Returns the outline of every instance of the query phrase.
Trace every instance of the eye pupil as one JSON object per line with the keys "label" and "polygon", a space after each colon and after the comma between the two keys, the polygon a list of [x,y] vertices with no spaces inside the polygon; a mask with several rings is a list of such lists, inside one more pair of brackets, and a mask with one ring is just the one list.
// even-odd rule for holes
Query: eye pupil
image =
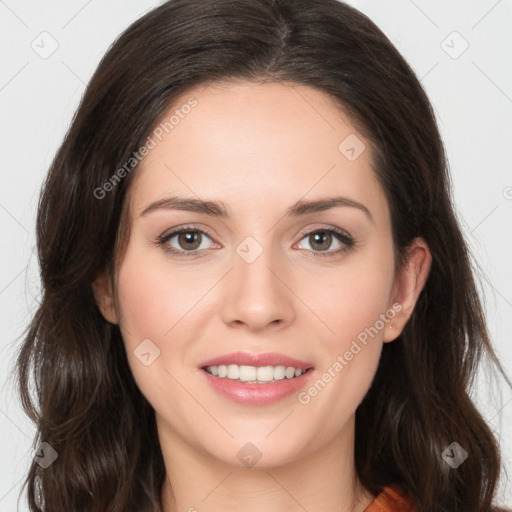
{"label": "eye pupil", "polygon": [[[314,244],[315,244],[319,243],[321,247],[316,249],[322,251],[322,250],[326,250],[330,247],[331,243],[332,236],[331,234],[324,231],[320,231],[312,234],[311,237],[313,237],[314,242],[310,245],[314,248]],[[323,238],[324,242],[322,243],[321,241]]]}
{"label": "eye pupil", "polygon": [[[195,245],[192,247],[188,246],[187,249],[191,249],[193,250],[198,249],[196,248],[200,246],[200,235],[199,233],[195,231],[189,230],[190,231],[185,231],[180,234],[179,237],[179,243],[183,248],[183,245],[188,244],[193,244]],[[195,244],[194,241],[194,237],[196,237],[196,239]]]}

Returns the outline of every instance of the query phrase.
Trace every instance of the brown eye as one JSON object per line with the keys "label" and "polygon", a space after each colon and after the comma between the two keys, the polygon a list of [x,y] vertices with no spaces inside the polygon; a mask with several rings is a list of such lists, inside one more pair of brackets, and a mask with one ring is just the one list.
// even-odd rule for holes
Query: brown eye
{"label": "brown eye", "polygon": [[348,251],[355,247],[355,242],[349,234],[339,229],[330,228],[328,229],[317,229],[304,235],[300,243],[304,243],[305,240],[310,247],[299,247],[302,249],[308,249],[315,256],[324,257],[335,256]]}
{"label": "brown eye", "polygon": [[319,231],[309,235],[309,239],[310,245],[314,250],[323,251],[327,250],[331,245],[333,239],[332,234],[326,231]]}
{"label": "brown eye", "polygon": [[201,235],[198,231],[192,230],[187,230],[189,231],[184,231],[178,234],[178,241],[179,247],[185,250],[196,250],[200,246],[201,242]]}
{"label": "brown eye", "polygon": [[163,246],[165,251],[180,256],[194,256],[205,251],[203,249],[209,249],[208,240],[213,243],[208,233],[200,229],[191,227],[185,227],[183,228],[174,230],[160,236],[157,241],[159,245]]}

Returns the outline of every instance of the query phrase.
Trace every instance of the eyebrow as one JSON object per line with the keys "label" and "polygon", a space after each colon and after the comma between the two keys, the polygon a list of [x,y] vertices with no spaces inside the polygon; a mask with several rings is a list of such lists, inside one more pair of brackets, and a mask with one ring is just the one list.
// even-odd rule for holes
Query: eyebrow
{"label": "eyebrow", "polygon": [[[140,216],[144,216],[152,212],[159,210],[180,210],[200,213],[215,217],[225,218],[229,218],[230,216],[224,204],[220,201],[202,200],[194,198],[174,197],[170,197],[153,202],[141,212]],[[324,211],[337,207],[350,207],[358,209],[366,214],[371,221],[374,221],[373,217],[368,208],[362,204],[358,202],[345,197],[338,196],[334,197],[329,197],[310,201],[300,200],[288,208],[285,215],[294,217],[301,216]]]}

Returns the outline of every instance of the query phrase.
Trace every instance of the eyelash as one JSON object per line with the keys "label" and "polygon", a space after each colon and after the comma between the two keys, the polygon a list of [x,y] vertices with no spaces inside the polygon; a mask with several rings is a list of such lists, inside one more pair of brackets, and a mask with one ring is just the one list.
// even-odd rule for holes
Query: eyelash
{"label": "eyelash", "polygon": [[[301,236],[300,241],[309,236],[315,233],[324,233],[333,234],[343,245],[343,247],[334,251],[311,251],[314,257],[324,258],[327,257],[332,257],[351,250],[355,248],[356,244],[355,240],[345,232],[336,228],[316,228],[305,233]],[[164,248],[165,251],[179,257],[190,258],[201,257],[199,255],[203,250],[186,251],[177,249],[168,245],[168,241],[175,236],[190,231],[205,235],[209,238],[213,238],[207,231],[191,226],[183,226],[183,227],[164,233],[158,237],[156,243]]]}

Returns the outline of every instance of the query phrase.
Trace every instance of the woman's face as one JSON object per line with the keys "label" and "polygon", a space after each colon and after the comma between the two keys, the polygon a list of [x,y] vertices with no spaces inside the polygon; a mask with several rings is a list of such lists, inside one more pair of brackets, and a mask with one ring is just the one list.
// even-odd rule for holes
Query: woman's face
{"label": "woman's face", "polygon": [[[404,290],[395,274],[390,215],[385,195],[372,170],[370,145],[323,92],[301,85],[239,83],[194,88],[177,100],[147,141],[147,154],[133,177],[129,197],[132,219],[131,235],[120,266],[117,287],[118,308],[109,318],[120,323],[131,369],[138,385],[155,410],[162,443],[186,446],[216,460],[238,465],[272,466],[285,464],[351,436],[355,411],[372,383],[383,343],[395,339],[406,319],[403,303]],[[214,374],[238,360],[243,367],[243,379],[282,377],[282,370],[263,366],[310,369],[295,379],[295,370],[288,370],[282,380],[267,384],[237,382],[235,365],[228,368],[228,377],[209,375],[203,367],[213,358]],[[228,356],[239,351],[254,357],[246,360]],[[189,233],[170,234],[186,227]],[[269,360],[257,357],[272,352]]]}

